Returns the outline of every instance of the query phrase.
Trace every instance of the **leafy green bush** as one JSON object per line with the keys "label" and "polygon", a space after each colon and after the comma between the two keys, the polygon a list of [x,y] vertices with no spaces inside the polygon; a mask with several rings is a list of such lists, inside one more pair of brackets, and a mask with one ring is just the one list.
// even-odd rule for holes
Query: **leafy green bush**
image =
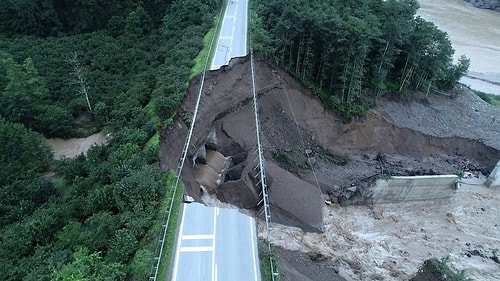
{"label": "leafy green bush", "polygon": [[468,278],[464,270],[457,272],[455,272],[450,269],[448,265],[449,261],[449,257],[444,257],[440,259],[434,258],[425,261],[423,265],[419,268],[419,272],[422,272],[426,267],[431,266],[439,274],[443,281],[472,281],[472,279]]}
{"label": "leafy green bush", "polygon": [[285,165],[289,165],[293,164],[293,162],[290,158],[288,154],[286,154],[286,152],[279,148],[275,148],[272,152],[273,158],[280,163]]}
{"label": "leafy green bush", "polygon": [[0,167],[0,188],[12,183],[18,180],[29,179],[38,173],[46,171],[49,167],[52,156],[51,149],[41,140],[40,135],[28,129],[21,124],[8,121],[0,116],[0,145],[0,160],[2,164]]}
{"label": "leafy green bush", "polygon": [[263,242],[259,242],[258,246],[259,250],[259,259],[261,263],[260,265],[262,278],[265,281],[269,281],[273,280],[278,281],[282,279],[280,275],[272,277],[273,270],[275,273],[279,271],[279,256],[272,250],[270,251],[267,245]]}

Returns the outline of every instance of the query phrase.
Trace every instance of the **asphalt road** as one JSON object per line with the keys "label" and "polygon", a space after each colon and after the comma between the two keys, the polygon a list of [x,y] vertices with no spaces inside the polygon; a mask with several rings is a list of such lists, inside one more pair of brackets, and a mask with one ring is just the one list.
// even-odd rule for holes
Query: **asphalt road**
{"label": "asphalt road", "polygon": [[247,26],[248,18],[247,20],[248,0],[229,0],[222,23],[220,32],[211,66],[211,69],[218,69],[223,65],[227,65],[230,59],[231,58],[244,56],[248,54],[247,45]]}
{"label": "asphalt road", "polygon": [[[241,213],[236,209],[230,209],[214,207],[209,207],[196,203],[183,204],[182,216],[177,241],[171,281],[261,281],[261,276],[258,256],[256,223],[254,219]],[[211,69],[217,69],[228,63],[230,58],[247,55],[247,12],[248,0],[229,0],[222,24],[220,35],[217,42],[217,48],[212,63]]]}
{"label": "asphalt road", "polygon": [[180,227],[180,231],[177,238],[177,244],[172,277],[173,281],[177,280],[181,281],[188,280],[218,280],[215,259],[216,228],[217,208],[211,208],[195,203],[190,204],[183,204],[183,209]]}
{"label": "asphalt road", "polygon": [[176,251],[171,281],[232,281],[236,280],[247,281],[261,281],[257,247],[257,239],[254,219],[241,213],[236,209],[229,209],[214,207],[208,207],[197,203],[183,204],[183,214],[181,219],[180,230],[177,240]]}

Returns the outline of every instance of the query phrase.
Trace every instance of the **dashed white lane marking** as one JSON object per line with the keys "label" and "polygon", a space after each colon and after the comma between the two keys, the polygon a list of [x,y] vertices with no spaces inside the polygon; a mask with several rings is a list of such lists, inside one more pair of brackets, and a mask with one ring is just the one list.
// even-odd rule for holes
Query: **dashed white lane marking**
{"label": "dashed white lane marking", "polygon": [[213,234],[197,234],[193,235],[183,235],[181,239],[183,240],[187,240],[208,239],[214,239],[215,237],[215,235]]}
{"label": "dashed white lane marking", "polygon": [[180,248],[180,252],[212,252],[214,251],[214,247],[212,246],[200,246],[196,247],[182,247]]}

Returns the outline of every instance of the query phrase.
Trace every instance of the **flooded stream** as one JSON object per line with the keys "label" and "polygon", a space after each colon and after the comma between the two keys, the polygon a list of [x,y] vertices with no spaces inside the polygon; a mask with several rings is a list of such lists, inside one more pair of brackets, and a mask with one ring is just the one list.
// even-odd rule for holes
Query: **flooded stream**
{"label": "flooded stream", "polygon": [[66,139],[68,140],[58,138],[52,139],[46,139],[47,144],[53,149],[54,153],[54,158],[57,159],[68,158],[72,158],[82,153],[84,153],[93,145],[97,145],[102,144],[107,142],[106,134],[102,131],[98,133],[85,138],[78,138]]}
{"label": "flooded stream", "polygon": [[468,75],[460,81],[476,90],[495,94],[500,96],[500,13],[490,10],[475,8],[470,4],[462,0],[419,0],[421,8],[418,10],[418,14],[425,19],[433,22],[442,30],[447,32],[455,50],[455,60],[462,55],[466,55],[471,61]]}

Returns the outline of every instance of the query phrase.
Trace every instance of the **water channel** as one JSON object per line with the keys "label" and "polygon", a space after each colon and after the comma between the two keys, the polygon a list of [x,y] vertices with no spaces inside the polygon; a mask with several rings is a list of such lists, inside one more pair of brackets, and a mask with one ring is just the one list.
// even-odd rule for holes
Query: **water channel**
{"label": "water channel", "polygon": [[89,148],[94,145],[98,145],[106,143],[107,139],[105,133],[101,131],[102,132],[97,133],[86,138],[81,138],[63,139],[59,138],[51,139],[46,139],[46,143],[53,149],[54,153],[54,158],[57,159],[68,158],[72,158],[77,156],[82,153],[86,153]]}
{"label": "water channel", "polygon": [[467,56],[471,61],[469,72],[461,81],[464,84],[468,85],[472,88],[480,91],[500,95],[500,13],[495,11],[477,8],[462,0],[418,0],[421,6],[417,13],[423,18],[433,22],[442,30],[447,32],[455,50],[455,60],[462,55]]}

